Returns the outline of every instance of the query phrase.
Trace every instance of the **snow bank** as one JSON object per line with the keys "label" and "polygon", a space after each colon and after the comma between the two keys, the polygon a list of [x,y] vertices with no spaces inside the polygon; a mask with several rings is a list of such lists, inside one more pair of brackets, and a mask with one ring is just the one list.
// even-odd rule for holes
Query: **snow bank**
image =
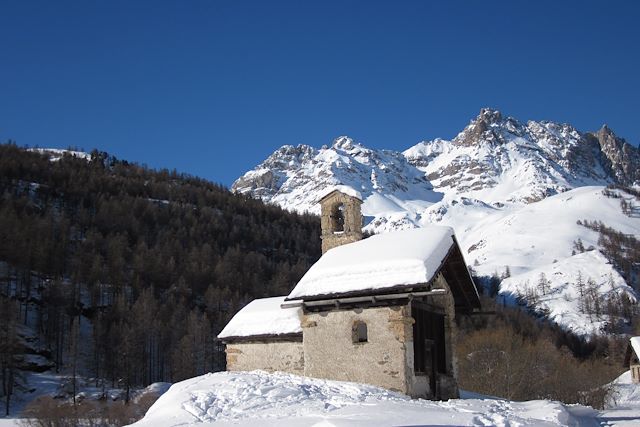
{"label": "snow bank", "polygon": [[389,288],[394,286],[427,283],[433,278],[453,243],[453,231],[450,227],[430,226],[425,228],[406,230],[374,236],[367,239],[334,248],[326,252],[307,272],[286,299],[300,299],[312,296],[342,294],[349,292]]}
{"label": "snow bank", "polygon": [[300,320],[302,313],[300,308],[282,308],[280,307],[286,297],[282,296],[254,300],[238,312],[229,322],[217,337],[221,339],[236,337],[242,337],[266,335],[280,335],[298,333],[302,332],[300,324]]}
{"label": "snow bank", "polygon": [[261,371],[247,372],[223,372],[201,376],[175,384],[150,408],[145,417],[134,425],[156,427],[181,425],[242,426],[371,426],[446,425],[541,426],[582,425],[585,421],[594,424],[596,411],[577,405],[566,406],[560,403],[548,401],[512,402],[496,399],[463,399],[438,402],[410,399],[406,396],[376,387],[353,383],[315,379],[280,373],[269,374]]}

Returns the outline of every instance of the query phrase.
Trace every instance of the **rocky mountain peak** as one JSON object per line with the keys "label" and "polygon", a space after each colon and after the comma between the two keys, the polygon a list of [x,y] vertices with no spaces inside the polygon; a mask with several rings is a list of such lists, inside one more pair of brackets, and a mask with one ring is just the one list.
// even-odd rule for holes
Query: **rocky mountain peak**
{"label": "rocky mountain peak", "polygon": [[626,184],[636,184],[640,182],[640,149],[628,143],[622,138],[617,137],[613,131],[605,123],[598,132],[588,134],[597,140],[601,151],[608,163],[608,168],[611,174],[613,174],[618,182]]}
{"label": "rocky mountain peak", "polygon": [[356,146],[360,146],[360,144],[356,143],[353,139],[347,136],[339,136],[333,141],[332,148],[338,150],[348,151],[352,150]]}
{"label": "rocky mountain peak", "polygon": [[500,111],[486,107],[481,109],[479,114],[475,120],[477,122],[481,121],[487,124],[499,123],[503,120],[502,115]]}
{"label": "rocky mountain peak", "polygon": [[315,149],[308,145],[300,144],[296,146],[290,145],[283,145],[273,153],[266,159],[265,163],[269,165],[287,163],[293,166],[294,165],[298,164],[305,159],[315,154]]}
{"label": "rocky mountain peak", "polygon": [[607,126],[593,134],[582,133],[570,125],[546,121],[529,121],[523,124],[514,118],[504,116],[497,110],[483,108],[474,120],[450,142],[423,142],[404,152],[410,162],[424,171],[437,188],[462,194],[470,194],[491,189],[492,198],[498,197],[497,202],[534,202],[555,194],[583,185],[607,185],[615,182],[628,185],[638,180],[639,163],[636,159],[638,150],[616,137]]}
{"label": "rocky mountain peak", "polygon": [[601,128],[596,132],[595,133],[598,138],[604,138],[611,137],[615,138],[616,137],[614,132],[613,131],[607,124],[603,124]]}
{"label": "rocky mountain peak", "polygon": [[510,118],[504,119],[500,111],[489,108],[482,108],[478,116],[459,134],[452,140],[457,144],[467,146],[476,144],[482,141],[493,143],[500,143],[503,139],[500,135],[500,130],[506,127],[509,131],[516,132],[522,125],[514,119]]}

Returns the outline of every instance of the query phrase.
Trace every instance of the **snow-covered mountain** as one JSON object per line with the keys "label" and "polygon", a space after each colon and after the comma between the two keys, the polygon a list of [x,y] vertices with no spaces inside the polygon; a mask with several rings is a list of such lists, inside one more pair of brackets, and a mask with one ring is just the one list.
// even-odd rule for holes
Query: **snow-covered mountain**
{"label": "snow-covered mountain", "polygon": [[482,109],[479,115],[451,141],[440,139],[421,142],[401,153],[388,150],[369,149],[346,136],[338,137],[330,147],[325,146],[318,150],[307,145],[286,145],[277,150],[262,163],[238,179],[232,186],[233,191],[246,193],[292,210],[318,212],[317,198],[327,187],[338,184],[349,185],[361,191],[365,199],[365,215],[374,216],[382,212],[402,212],[419,213],[424,206],[440,200],[442,195],[438,193],[462,195],[494,204],[535,202],[552,195],[585,185],[640,184],[640,150],[617,137],[606,125],[596,133],[583,133],[567,124],[530,121],[524,124],[511,117],[504,118],[497,110]]}
{"label": "snow-covered mountain", "polygon": [[250,194],[266,202],[278,204],[284,208],[301,212],[307,211],[319,214],[318,199],[327,189],[336,185],[346,185],[358,190],[364,196],[363,215],[378,219],[376,230],[383,230],[415,227],[419,222],[420,213],[427,207],[442,199],[443,194],[434,191],[433,187],[423,172],[408,162],[402,153],[391,151],[369,149],[344,136],[336,139],[330,147],[325,146],[318,150],[306,145],[291,146],[287,145],[281,147],[255,169],[246,173],[233,184],[232,189],[237,192]]}
{"label": "snow-covered mountain", "polygon": [[441,191],[471,196],[487,202],[534,202],[551,195],[584,185],[605,185],[613,183],[631,184],[639,179],[637,170],[640,166],[638,149],[617,138],[609,128],[605,126],[595,134],[580,132],[570,125],[544,121],[540,122],[531,121],[523,124],[511,117],[503,118],[500,112],[484,108],[471,123],[451,141],[438,139],[418,144],[403,152],[409,162],[424,171],[435,187]]}
{"label": "snow-covered mountain", "polygon": [[[567,124],[529,121],[525,124],[492,109],[483,109],[478,116],[453,139],[421,142],[403,152],[369,149],[347,137],[337,138],[331,146],[318,149],[305,145],[281,147],[260,165],[237,180],[231,189],[295,211],[319,212],[318,200],[328,188],[338,184],[351,186],[362,193],[366,230],[376,233],[431,224],[453,226],[468,262],[479,275],[503,274],[509,267],[511,278],[503,283],[502,292],[511,295],[525,295],[529,283],[542,274],[549,278],[553,290],[538,303],[558,322],[579,333],[586,334],[602,326],[603,321],[579,312],[573,286],[576,272],[586,265],[583,280],[593,279],[604,293],[624,294],[635,301],[635,293],[601,253],[598,233],[578,224],[578,220],[600,221],[625,234],[640,236],[640,216],[622,210],[621,199],[630,204],[637,214],[640,209],[640,201],[636,196],[620,191],[616,198],[606,197],[603,191],[608,184],[631,186],[640,184],[640,150],[619,138],[606,126],[594,133],[581,132]],[[579,240],[593,252],[576,254],[572,246]]]}

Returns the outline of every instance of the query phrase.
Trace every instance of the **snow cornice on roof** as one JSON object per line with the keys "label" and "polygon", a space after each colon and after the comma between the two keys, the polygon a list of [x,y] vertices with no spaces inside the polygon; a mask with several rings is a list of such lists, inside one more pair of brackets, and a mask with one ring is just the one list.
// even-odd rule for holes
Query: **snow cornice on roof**
{"label": "snow cornice on roof", "polygon": [[321,201],[331,194],[337,191],[360,200],[362,203],[363,199],[362,194],[358,191],[351,187],[346,185],[335,185],[328,188],[319,195],[319,201]]}

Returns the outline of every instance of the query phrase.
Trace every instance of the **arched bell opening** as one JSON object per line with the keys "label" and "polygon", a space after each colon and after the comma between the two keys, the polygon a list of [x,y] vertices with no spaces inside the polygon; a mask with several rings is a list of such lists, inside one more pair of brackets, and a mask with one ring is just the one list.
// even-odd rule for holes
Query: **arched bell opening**
{"label": "arched bell opening", "polygon": [[331,231],[334,233],[340,233],[345,231],[345,205],[342,203],[337,203],[332,206],[331,215]]}

